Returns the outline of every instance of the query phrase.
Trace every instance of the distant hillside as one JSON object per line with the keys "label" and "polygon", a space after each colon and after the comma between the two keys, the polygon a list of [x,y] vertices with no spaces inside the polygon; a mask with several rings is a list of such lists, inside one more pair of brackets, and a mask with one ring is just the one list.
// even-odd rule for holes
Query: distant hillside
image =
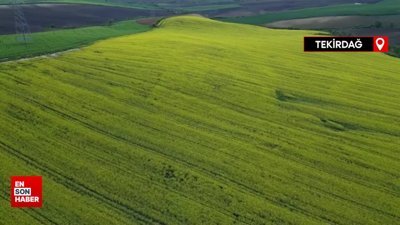
{"label": "distant hillside", "polygon": [[307,18],[327,16],[338,16],[359,15],[363,16],[378,15],[391,15],[400,14],[400,0],[381,0],[374,3],[359,3],[364,1],[350,2],[347,4],[332,4],[331,6],[317,7],[311,7],[293,10],[289,10],[278,12],[271,12],[258,15],[227,18],[226,21],[249,24],[257,24],[259,25],[275,21],[294,19]]}
{"label": "distant hillside", "polygon": [[[28,4],[49,3],[77,3],[103,5],[138,8],[151,9],[167,9],[181,11],[206,11],[210,13],[226,14],[224,13],[238,14],[247,13],[258,14],[263,12],[288,10],[293,9],[303,9],[305,8],[338,5],[345,4],[354,4],[354,0],[18,0],[18,2],[24,2]],[[382,0],[359,0],[358,3],[374,3],[379,2]],[[15,0],[0,0],[0,4],[11,4]],[[397,1],[395,0],[384,0],[387,1]]]}
{"label": "distant hillside", "polygon": [[[59,57],[0,64],[0,200],[1,224],[184,224],[296,224],[319,225],[324,224],[395,225],[400,219],[400,150],[400,93],[399,60],[382,54],[372,53],[303,53],[303,35],[313,35],[311,31],[272,30],[254,26],[218,22],[198,17],[183,16],[163,20],[154,31],[99,42],[80,51],[68,53]],[[24,175],[44,175],[44,208],[36,210],[17,210],[9,207],[9,176]]]}
{"label": "distant hillside", "polygon": [[[28,4],[47,3],[81,3],[88,4],[107,5],[127,7],[156,9],[162,7],[188,7],[206,5],[231,5],[237,2],[233,0],[199,0],[18,0]],[[11,4],[14,0],[0,0],[0,4]]]}

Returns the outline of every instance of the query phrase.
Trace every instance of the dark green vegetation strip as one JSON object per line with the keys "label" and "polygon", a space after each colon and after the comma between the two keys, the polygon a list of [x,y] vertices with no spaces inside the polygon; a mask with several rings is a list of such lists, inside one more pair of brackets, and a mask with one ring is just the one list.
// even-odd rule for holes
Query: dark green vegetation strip
{"label": "dark green vegetation strip", "polygon": [[133,21],[123,21],[107,26],[98,26],[82,28],[59,30],[35,33],[31,34],[31,41],[28,43],[23,42],[14,35],[0,35],[0,61],[5,61],[35,56],[57,52],[80,47],[94,42],[98,40],[124,35],[132,34],[149,30],[150,26],[140,25]]}
{"label": "dark green vegetation strip", "polygon": [[225,21],[241,23],[259,25],[267,23],[276,21],[294,19],[315,17],[328,16],[334,16],[357,15],[391,15],[400,13],[400,0],[384,0],[375,4],[351,4],[339,5],[323,7],[315,8],[311,8],[296,10],[291,10],[279,12],[275,12],[254,16],[244,17],[230,18],[222,19]]}
{"label": "dark green vegetation strip", "polygon": [[195,17],[178,17],[163,21],[158,28],[146,33],[99,42],[90,47],[55,58],[0,64],[0,180],[7,181],[11,175],[35,174],[44,175],[45,206],[39,210],[12,210],[8,205],[8,182],[0,182],[1,222],[8,225],[19,224],[313,224],[368,225],[396,224],[400,219],[400,149],[400,106],[398,102],[400,95],[399,60],[382,54],[311,54],[302,52],[302,37],[313,33],[301,31],[272,30],[253,26],[223,23]]}

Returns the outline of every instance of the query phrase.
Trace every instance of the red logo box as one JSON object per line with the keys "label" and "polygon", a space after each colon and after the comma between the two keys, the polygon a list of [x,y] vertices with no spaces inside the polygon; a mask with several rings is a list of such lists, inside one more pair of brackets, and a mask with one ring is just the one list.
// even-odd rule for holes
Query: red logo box
{"label": "red logo box", "polygon": [[386,36],[375,36],[373,41],[374,51],[375,52],[388,52],[389,50],[389,38]]}
{"label": "red logo box", "polygon": [[42,207],[42,176],[11,176],[11,206],[18,208],[38,208]]}

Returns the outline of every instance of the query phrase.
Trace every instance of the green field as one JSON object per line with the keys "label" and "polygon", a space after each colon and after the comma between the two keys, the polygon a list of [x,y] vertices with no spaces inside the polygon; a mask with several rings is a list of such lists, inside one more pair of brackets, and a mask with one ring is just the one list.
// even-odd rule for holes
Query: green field
{"label": "green field", "polygon": [[141,25],[133,21],[123,21],[107,26],[97,26],[81,28],[58,30],[35,33],[31,34],[31,39],[29,43],[21,42],[21,38],[18,38],[14,35],[0,35],[0,61],[4,61],[40,55],[57,52],[80,47],[94,42],[98,40],[124,35],[132,34],[149,30],[149,26]]}
{"label": "green field", "polygon": [[[185,225],[216,224],[285,224],[394,225],[400,221],[400,107],[400,68],[399,59],[376,53],[303,53],[303,36],[315,34],[310,31],[272,30],[254,26],[218,22],[198,17],[175,17],[163,21],[158,28],[148,32],[99,42],[80,51],[67,53],[58,57],[0,64],[0,224],[8,225],[19,224],[181,224]],[[31,210],[9,208],[9,180],[12,175],[44,175],[44,208]]]}
{"label": "green field", "polygon": [[268,13],[260,15],[245,17],[229,18],[225,18],[221,20],[232,22],[250,24],[259,25],[271,22],[283,20],[306,18],[326,16],[335,16],[358,15],[364,16],[373,15],[389,15],[400,14],[400,0],[383,0],[375,4],[364,4],[360,5],[350,4],[330,6],[324,7],[314,8],[310,8],[295,10],[289,10],[280,12],[276,12]]}

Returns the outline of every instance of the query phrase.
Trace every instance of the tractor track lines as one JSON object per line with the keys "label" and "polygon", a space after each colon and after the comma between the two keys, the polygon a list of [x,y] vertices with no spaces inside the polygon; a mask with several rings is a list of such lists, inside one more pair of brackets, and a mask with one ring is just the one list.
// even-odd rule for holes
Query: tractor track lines
{"label": "tractor track lines", "polygon": [[[36,101],[28,98],[27,100],[28,100],[42,107],[43,108],[47,108],[47,109],[57,113],[58,114],[69,119],[72,119],[82,124],[83,124],[89,128],[98,132],[102,133],[107,136],[111,136],[115,138],[115,135],[105,132],[100,129],[93,126],[88,123],[82,121],[74,117],[70,116],[67,114],[63,113],[60,111],[52,108]],[[231,181],[230,182],[236,183],[238,182],[231,180],[233,179],[227,179]],[[254,193],[261,194],[263,193],[257,193],[253,188],[252,191]],[[248,186],[247,188],[245,184],[242,188],[248,189]],[[280,205],[280,202],[275,202],[275,204]],[[269,201],[274,202],[273,200],[267,198]],[[301,165],[305,165],[305,164],[300,162]],[[177,159],[173,157],[172,160],[173,160]],[[213,176],[217,176],[216,175],[214,172]],[[146,149],[148,149],[148,147],[143,147]],[[139,143],[133,143],[136,145]],[[193,167],[193,164],[189,166]],[[116,138],[117,140],[119,139],[117,138]]]}
{"label": "tractor track lines", "polygon": [[[210,171],[197,165],[171,156],[167,154],[157,150],[153,147],[146,145],[142,143],[135,143],[126,138],[117,136],[106,131],[100,129],[86,122],[84,122],[71,116],[36,101],[23,96],[19,96],[43,108],[53,112],[57,114],[70,120],[72,120],[89,128],[92,130],[114,139],[128,143],[134,146],[137,146],[145,150],[149,150],[157,154],[162,156],[167,159],[174,161],[186,166],[187,168],[191,168],[205,174],[212,175],[209,177],[217,177],[230,183],[234,184],[238,187],[238,191],[245,193],[250,194],[257,198],[265,199],[274,205],[284,210],[289,210],[282,206],[280,202],[269,197],[263,196],[263,193],[256,190],[247,185],[243,184],[221,174]],[[311,216],[311,214],[307,214],[304,210],[299,207],[293,206],[292,209],[302,214],[306,215]],[[317,216],[317,218],[323,219],[321,218]]]}
{"label": "tractor track lines", "polygon": [[82,184],[77,181],[58,172],[44,166],[33,158],[23,153],[0,140],[0,144],[6,152],[15,157],[25,162],[25,163],[46,173],[60,184],[64,186],[73,191],[96,198],[99,201],[105,203],[116,210],[124,212],[126,215],[131,216],[137,220],[145,223],[158,224],[163,225],[165,223],[149,216],[140,212],[121,202],[116,201]]}
{"label": "tractor track lines", "polygon": [[[314,224],[357,225],[392,224],[399,220],[400,193],[398,189],[398,160],[400,156],[397,147],[399,106],[397,102],[399,80],[395,73],[399,68],[394,59],[383,55],[326,56],[301,54],[295,42],[310,32],[270,30],[243,25],[216,23],[206,19],[185,16],[166,19],[163,25],[154,32],[97,43],[80,51],[55,58],[1,65],[0,80],[0,124],[0,150],[6,160],[22,162],[14,166],[10,162],[7,169],[20,169],[25,163],[49,176],[54,190],[63,190],[77,199],[57,205],[70,205],[77,200],[82,204],[91,199],[98,205],[89,204],[89,210],[99,210],[100,217],[83,219],[99,224],[119,217],[115,224],[130,221],[145,224],[228,224],[235,222],[242,224]],[[61,224],[81,219],[79,212],[72,208],[67,213],[78,218],[54,217],[54,222]],[[51,223],[35,213],[42,223]],[[283,91],[285,98],[280,98],[276,91]],[[56,208],[46,216],[62,211]],[[211,33],[207,32],[210,26],[214,26]]]}
{"label": "tractor track lines", "polygon": [[[214,211],[217,211],[224,215],[228,217],[232,217],[232,212],[228,211],[223,208],[219,208],[211,207],[211,205],[196,199],[184,192],[180,192],[176,190],[172,189],[165,189],[165,186],[161,182],[157,182],[140,175],[130,170],[130,166],[128,163],[124,166],[121,165],[121,162],[118,163],[108,160],[104,157],[101,157],[97,154],[92,154],[86,151],[82,151],[77,147],[73,145],[69,142],[62,142],[49,138],[43,137],[41,138],[49,143],[53,143],[52,142],[60,144],[64,146],[68,146],[70,150],[71,149],[75,150],[77,154],[85,154],[101,162],[105,165],[109,165],[111,167],[116,168],[123,172],[139,179],[145,182],[150,182],[153,186],[157,186],[161,190],[163,189],[175,194],[176,196],[180,196],[197,204]],[[247,219],[247,221],[241,221],[246,224],[250,224],[251,218],[243,216],[242,217]]]}

